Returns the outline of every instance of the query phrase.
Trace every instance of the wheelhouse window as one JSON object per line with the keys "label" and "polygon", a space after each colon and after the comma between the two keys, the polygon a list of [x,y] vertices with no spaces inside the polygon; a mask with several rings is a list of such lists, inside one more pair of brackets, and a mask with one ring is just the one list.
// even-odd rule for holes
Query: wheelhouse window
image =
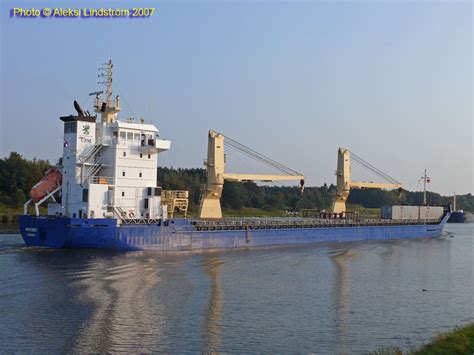
{"label": "wheelhouse window", "polygon": [[127,132],[127,140],[133,140],[133,133],[131,132]]}
{"label": "wheelhouse window", "polygon": [[124,139],[125,141],[126,137],[126,132],[121,131],[119,134],[120,138],[120,139]]}
{"label": "wheelhouse window", "polygon": [[138,133],[134,133],[134,139],[135,141],[139,141],[140,139],[140,134]]}
{"label": "wheelhouse window", "polygon": [[64,133],[76,133],[77,131],[77,122],[66,122],[64,125]]}

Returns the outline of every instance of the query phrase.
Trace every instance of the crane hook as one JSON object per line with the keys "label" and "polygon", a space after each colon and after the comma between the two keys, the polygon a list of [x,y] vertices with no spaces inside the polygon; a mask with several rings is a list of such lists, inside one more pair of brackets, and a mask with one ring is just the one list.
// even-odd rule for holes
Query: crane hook
{"label": "crane hook", "polygon": [[304,179],[301,179],[300,182],[300,188],[301,196],[303,196],[304,190],[304,186],[305,182]]}

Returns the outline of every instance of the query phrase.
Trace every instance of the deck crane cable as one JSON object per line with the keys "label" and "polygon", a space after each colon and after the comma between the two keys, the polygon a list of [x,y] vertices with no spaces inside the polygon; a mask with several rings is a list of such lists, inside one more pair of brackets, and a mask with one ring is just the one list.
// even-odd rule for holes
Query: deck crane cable
{"label": "deck crane cable", "polygon": [[399,184],[401,182],[396,179],[379,169],[374,166],[356,155],[356,160],[360,163],[367,167],[368,167],[368,169],[372,171],[378,175],[382,177],[386,180],[390,182],[395,184]]}
{"label": "deck crane cable", "polygon": [[[379,176],[383,179],[392,184],[402,184],[398,180],[392,177],[387,174],[373,169],[372,170],[370,166],[367,168],[375,174]],[[364,167],[367,167],[367,165],[364,165]]]}
{"label": "deck crane cable", "polygon": [[372,172],[387,181],[394,184],[400,184],[400,182],[394,178],[387,174],[382,171],[366,161],[351,151],[351,156],[353,161],[358,165]]}
{"label": "deck crane cable", "polygon": [[230,143],[226,142],[225,144],[229,147],[235,150],[240,153],[245,155],[261,163],[263,163],[271,167],[284,173],[289,175],[293,175],[294,173],[283,168],[268,161],[260,159],[258,156],[254,155],[250,152],[239,148],[235,146]]}
{"label": "deck crane cable", "polygon": [[[262,162],[270,166],[287,174],[294,175],[302,175],[292,169],[288,168],[280,163],[275,162],[271,159],[265,157],[249,148],[244,146],[239,143],[234,141],[228,137],[224,137],[226,138],[225,143],[231,148],[237,151],[242,154],[245,154],[257,161]],[[293,211],[297,211],[300,204],[303,198],[302,193]],[[283,185],[273,180],[273,184],[283,186]]]}
{"label": "deck crane cable", "polygon": [[357,165],[368,170],[381,178],[386,181],[392,184],[397,184],[400,183],[396,180],[385,174],[373,169],[369,166],[355,159],[353,159],[353,162]]}
{"label": "deck crane cable", "polygon": [[257,152],[252,149],[241,144],[227,137],[226,143],[230,146],[248,155],[253,158],[262,162],[290,175],[301,175],[301,174],[290,168],[271,159]]}
{"label": "deck crane cable", "polygon": [[229,137],[224,135],[225,139],[225,144],[233,148],[238,151],[247,155],[254,159],[274,168],[283,172],[289,175],[304,175],[282,164],[277,162],[270,158],[265,156],[246,146],[236,141]]}
{"label": "deck crane cable", "polygon": [[351,160],[357,165],[368,170],[378,176],[382,178],[382,179],[391,183],[394,183],[393,180],[392,180],[384,175],[376,171],[375,171],[365,164],[355,159]]}

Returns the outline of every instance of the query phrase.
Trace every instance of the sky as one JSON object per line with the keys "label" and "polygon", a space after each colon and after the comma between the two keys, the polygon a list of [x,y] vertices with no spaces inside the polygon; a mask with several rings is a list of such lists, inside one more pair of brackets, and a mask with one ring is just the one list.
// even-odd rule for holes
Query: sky
{"label": "sky", "polygon": [[[81,0],[43,1],[2,0],[1,5],[1,88],[0,157],[15,151],[27,158],[37,157],[55,161],[62,153],[62,123],[58,117],[75,113],[72,103],[75,99],[91,112],[92,100],[87,94],[97,90],[97,68],[110,57],[114,64],[114,94],[121,94],[123,110],[118,118],[141,117],[157,126],[162,138],[172,139],[171,150],[160,155],[159,166],[202,167],[207,147],[207,130],[214,129],[305,175],[307,186],[335,183],[337,147],[347,148],[403,183],[407,190],[421,190],[419,180],[426,168],[431,179],[431,190],[447,195],[473,192],[473,17],[472,1],[143,1]],[[13,7],[34,8],[112,8],[155,7],[154,16],[145,19],[35,18],[14,18],[9,15]],[[226,171],[245,173],[275,173],[228,149]],[[354,167],[353,180],[378,180]]]}

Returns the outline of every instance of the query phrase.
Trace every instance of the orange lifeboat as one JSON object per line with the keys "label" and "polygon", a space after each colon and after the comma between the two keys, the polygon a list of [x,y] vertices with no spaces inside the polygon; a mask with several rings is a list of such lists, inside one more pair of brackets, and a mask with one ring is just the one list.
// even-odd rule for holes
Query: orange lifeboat
{"label": "orange lifeboat", "polygon": [[48,170],[40,181],[31,188],[30,194],[32,201],[36,203],[42,199],[51,192],[61,185],[62,181],[62,175],[60,171],[55,168],[52,168]]}

